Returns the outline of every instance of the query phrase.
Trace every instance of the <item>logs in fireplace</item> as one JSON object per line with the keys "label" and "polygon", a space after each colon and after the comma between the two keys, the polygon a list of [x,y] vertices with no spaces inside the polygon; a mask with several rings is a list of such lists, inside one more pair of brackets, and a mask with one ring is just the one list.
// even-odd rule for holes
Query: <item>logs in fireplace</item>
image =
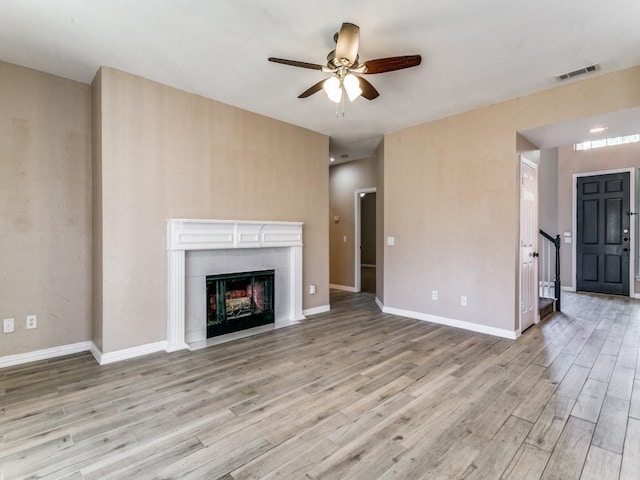
{"label": "logs in fireplace", "polygon": [[206,277],[207,295],[207,338],[234,332],[267,324],[274,323],[274,270],[217,275],[210,275]]}

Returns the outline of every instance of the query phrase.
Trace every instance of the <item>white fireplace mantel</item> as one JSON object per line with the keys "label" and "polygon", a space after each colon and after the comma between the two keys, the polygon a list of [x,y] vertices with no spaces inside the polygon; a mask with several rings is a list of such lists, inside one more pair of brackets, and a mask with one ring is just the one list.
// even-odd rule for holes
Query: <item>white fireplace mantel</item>
{"label": "white fireplace mantel", "polygon": [[167,224],[168,281],[167,352],[189,348],[185,341],[185,252],[191,250],[218,250],[268,248],[277,248],[288,247],[290,254],[290,269],[291,289],[288,322],[293,323],[305,318],[302,312],[302,222],[246,221],[187,219],[168,219]]}

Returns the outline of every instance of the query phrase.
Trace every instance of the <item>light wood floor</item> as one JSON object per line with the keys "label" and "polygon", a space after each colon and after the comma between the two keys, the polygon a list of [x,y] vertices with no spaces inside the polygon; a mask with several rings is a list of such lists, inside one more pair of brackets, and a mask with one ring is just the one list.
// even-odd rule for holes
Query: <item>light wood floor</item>
{"label": "light wood floor", "polygon": [[640,310],[635,301],[626,298],[569,294],[563,300],[565,314],[555,314],[515,342],[379,313],[370,294],[333,293],[331,313],[315,316],[299,325],[199,351],[155,355],[101,367],[87,354],[0,370],[0,462],[4,480],[17,478],[100,479],[334,479],[596,479],[637,479],[640,471]]}

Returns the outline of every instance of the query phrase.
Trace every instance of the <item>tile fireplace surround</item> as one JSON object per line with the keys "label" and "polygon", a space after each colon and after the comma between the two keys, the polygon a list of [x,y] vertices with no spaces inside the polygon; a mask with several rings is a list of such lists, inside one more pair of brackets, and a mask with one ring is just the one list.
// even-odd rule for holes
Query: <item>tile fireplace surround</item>
{"label": "tile fireplace surround", "polygon": [[[244,265],[237,258],[247,257],[258,258],[272,251],[284,251],[288,257],[280,286],[288,290],[279,296],[286,305],[276,305],[276,328],[296,323],[304,318],[302,311],[302,222],[247,221],[184,219],[169,219],[167,223],[168,285],[167,352],[189,348],[186,339],[187,324],[194,322],[186,317],[188,296],[187,287],[186,257],[189,251],[199,251],[197,256],[206,256],[205,251],[211,251],[210,263],[216,264],[215,257],[225,256],[225,250],[236,265]],[[231,273],[222,271],[211,271],[206,274]],[[198,259],[191,259],[190,265]],[[205,305],[204,296],[201,303]]]}

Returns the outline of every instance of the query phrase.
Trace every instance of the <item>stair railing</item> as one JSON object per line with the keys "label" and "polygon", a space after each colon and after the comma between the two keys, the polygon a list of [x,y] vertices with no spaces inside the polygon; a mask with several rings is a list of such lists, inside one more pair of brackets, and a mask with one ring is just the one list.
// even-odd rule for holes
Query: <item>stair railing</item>
{"label": "stair railing", "polygon": [[539,257],[539,297],[552,298],[555,300],[555,311],[561,311],[561,293],[560,270],[560,235],[552,236],[540,229],[540,234],[542,238],[539,247],[540,252]]}

